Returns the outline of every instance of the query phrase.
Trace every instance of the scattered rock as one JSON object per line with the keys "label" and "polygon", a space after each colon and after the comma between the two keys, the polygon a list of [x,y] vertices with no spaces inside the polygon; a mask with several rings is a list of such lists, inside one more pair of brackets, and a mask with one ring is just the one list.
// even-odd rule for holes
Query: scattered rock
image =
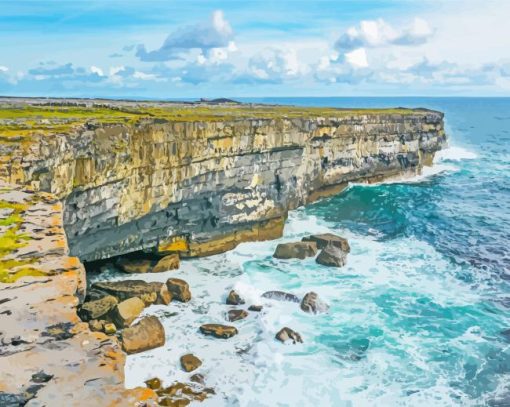
{"label": "scattered rock", "polygon": [[300,307],[303,311],[315,314],[327,312],[329,308],[329,306],[319,298],[317,293],[313,292],[309,292],[304,296],[302,301]]}
{"label": "scattered rock", "polygon": [[289,340],[292,340],[293,344],[299,343],[303,343],[301,336],[298,333],[287,327],[284,327],[276,334],[275,338],[280,341],[284,343]]}
{"label": "scattered rock", "polygon": [[156,303],[157,299],[157,294],[154,292],[150,292],[152,293],[147,293],[140,295],[140,298],[144,303],[146,307]]}
{"label": "scattered rock", "polygon": [[147,316],[131,327],[124,329],[121,336],[122,340],[122,346],[125,352],[129,354],[137,353],[165,345],[165,332],[161,323],[157,317],[153,316]]}
{"label": "scattered rock", "polygon": [[262,311],[263,307],[264,306],[258,305],[252,305],[247,309],[250,311],[258,312]]}
{"label": "scattered rock", "polygon": [[123,280],[125,281],[103,282],[97,282],[92,285],[92,289],[98,291],[102,291],[117,298],[120,302],[121,301],[134,297],[139,297],[144,294],[149,294],[153,292],[157,294],[157,299],[156,304],[161,304],[165,305],[169,304],[172,298],[165,284],[160,282],[151,282],[149,283],[142,280]]}
{"label": "scattered rock", "polygon": [[205,335],[213,336],[217,338],[227,339],[235,335],[239,332],[235,327],[218,324],[205,324],[200,327],[200,331]]}
{"label": "scattered rock", "polygon": [[327,247],[322,250],[316,260],[317,263],[325,266],[336,267],[343,267],[346,263],[346,253],[345,253],[336,247],[332,245],[328,245]]}
{"label": "scattered rock", "polygon": [[89,323],[89,329],[92,331],[98,332],[102,332],[104,329],[105,320],[90,320]]}
{"label": "scattered rock", "polygon": [[117,330],[115,325],[112,323],[105,323],[104,326],[104,330],[105,334],[110,335],[111,335],[115,334]]}
{"label": "scattered rock", "polygon": [[166,283],[167,288],[173,299],[183,302],[188,302],[191,298],[191,293],[189,289],[189,286],[187,282],[181,279],[173,278],[169,278]]}
{"label": "scattered rock", "polygon": [[156,273],[163,272],[171,270],[178,269],[179,267],[180,262],[179,255],[175,253],[176,254],[171,254],[162,258],[163,259],[159,260],[152,270],[153,273]]}
{"label": "scattered rock", "polygon": [[117,328],[124,328],[130,326],[133,321],[138,317],[145,308],[145,304],[139,297],[133,297],[123,301],[116,306],[112,312],[112,319],[115,324]]}
{"label": "scattered rock", "polygon": [[171,385],[163,389],[158,390],[157,394],[163,398],[159,400],[159,404],[163,406],[183,406],[187,405],[192,401],[204,401],[210,394],[214,394],[214,390],[209,388],[205,388],[201,390],[197,390],[185,383],[176,382]]}
{"label": "scattered rock", "polygon": [[226,304],[231,305],[240,305],[245,304],[245,302],[239,295],[235,290],[231,290],[228,295],[227,299],[226,300]]}
{"label": "scattered rock", "polygon": [[336,247],[342,251],[346,253],[350,253],[350,247],[347,239],[341,237],[330,233],[323,234],[319,234],[308,236],[303,238],[302,241],[311,242],[315,242],[317,245],[317,249],[322,250],[330,244]]}
{"label": "scattered rock", "polygon": [[186,372],[190,372],[195,370],[202,365],[202,361],[198,358],[192,354],[187,354],[182,356],[181,355],[180,362],[182,367]]}
{"label": "scattered rock", "polygon": [[197,374],[193,374],[190,378],[190,381],[196,383],[200,384],[204,386],[205,386],[205,379],[204,375],[203,375],[199,373],[195,373]]}
{"label": "scattered rock", "polygon": [[248,312],[247,312],[244,310],[229,310],[228,313],[228,319],[231,323],[232,322],[246,318],[248,316]]}
{"label": "scattered rock", "polygon": [[138,259],[120,258],[116,263],[117,265],[123,272],[131,274],[138,273],[148,273],[152,271],[153,265],[153,261],[146,259]]}
{"label": "scattered rock", "polygon": [[183,407],[188,406],[191,402],[191,400],[183,398],[175,398],[165,397],[161,399],[160,399],[158,403],[161,406],[168,407],[166,406],[175,407]]}
{"label": "scattered rock", "polygon": [[32,382],[37,383],[46,383],[52,379],[53,377],[53,375],[47,374],[43,371],[39,371],[39,372],[32,375],[31,380]]}
{"label": "scattered rock", "polygon": [[262,297],[274,300],[281,301],[287,301],[299,303],[300,299],[295,295],[290,293],[288,293],[281,291],[268,291],[264,293],[263,292]]}
{"label": "scattered rock", "polygon": [[118,302],[114,296],[109,295],[100,299],[83,303],[79,309],[78,314],[83,321],[88,321],[101,318],[108,314],[112,309],[114,309]]}
{"label": "scattered rock", "polygon": [[295,242],[291,243],[282,243],[278,245],[274,254],[273,257],[280,259],[289,259],[293,258],[304,259],[307,257],[311,257],[317,255],[317,246],[315,242]]}
{"label": "scattered rock", "polygon": [[156,377],[145,381],[146,386],[151,389],[153,390],[157,390],[161,388],[161,380],[158,378]]}

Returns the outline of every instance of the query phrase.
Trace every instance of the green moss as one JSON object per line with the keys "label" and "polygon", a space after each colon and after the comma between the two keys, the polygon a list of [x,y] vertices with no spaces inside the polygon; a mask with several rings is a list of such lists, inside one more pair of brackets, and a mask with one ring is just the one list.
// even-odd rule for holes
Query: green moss
{"label": "green moss", "polygon": [[31,276],[35,277],[48,275],[47,274],[35,268],[30,267],[26,267],[19,270],[14,273],[10,273],[9,270],[4,270],[0,269],[0,283],[12,283],[23,277]]}

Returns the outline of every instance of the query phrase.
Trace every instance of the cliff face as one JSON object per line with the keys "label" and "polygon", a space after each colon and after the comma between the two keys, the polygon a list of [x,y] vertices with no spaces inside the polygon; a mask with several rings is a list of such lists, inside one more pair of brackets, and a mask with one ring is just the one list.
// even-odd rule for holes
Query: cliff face
{"label": "cliff face", "polygon": [[339,191],[350,181],[372,181],[419,172],[422,166],[431,163],[433,155],[445,142],[442,113],[424,110],[360,111],[353,112],[329,109],[322,115],[320,111],[258,113],[259,107],[252,107],[253,116],[222,113],[221,118],[187,117],[183,118],[154,114],[132,120],[121,118],[112,121],[90,120],[69,130],[50,135],[32,133],[29,144],[23,138],[2,149],[11,164],[0,176],[11,182],[29,184],[37,189],[51,192],[64,201],[64,224],[72,254],[84,260],[95,260],[138,250],[180,251],[183,256],[207,255],[230,249],[242,241],[280,237],[288,210]]}

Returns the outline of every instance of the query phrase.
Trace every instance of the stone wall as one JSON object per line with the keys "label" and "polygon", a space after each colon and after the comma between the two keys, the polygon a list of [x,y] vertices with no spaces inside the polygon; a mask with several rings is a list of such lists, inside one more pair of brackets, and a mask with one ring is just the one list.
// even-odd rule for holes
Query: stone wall
{"label": "stone wall", "polygon": [[182,256],[208,255],[231,249],[241,241],[271,239],[281,235],[288,210],[339,191],[350,181],[376,181],[390,177],[414,174],[420,171],[423,165],[431,164],[433,154],[446,142],[442,113],[425,110],[413,110],[404,114],[392,113],[340,114],[336,117],[312,118],[231,119],[220,121],[171,121],[154,118],[141,120],[135,124],[121,123],[100,124],[92,121],[76,131],[52,136],[35,136],[30,145],[11,151],[10,172],[0,175],[12,182],[29,184],[37,189],[53,193],[64,201],[64,224],[72,254],[87,262],[138,250],[179,251]]}

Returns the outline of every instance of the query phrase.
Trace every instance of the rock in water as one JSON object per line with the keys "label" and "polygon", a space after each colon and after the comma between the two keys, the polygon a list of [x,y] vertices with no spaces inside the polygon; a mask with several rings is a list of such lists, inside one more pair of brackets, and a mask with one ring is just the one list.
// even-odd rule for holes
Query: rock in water
{"label": "rock in water", "polygon": [[135,259],[121,258],[115,263],[123,272],[131,274],[136,273],[148,273],[152,271],[153,266],[154,262],[150,260],[146,259]]}
{"label": "rock in water", "polygon": [[196,373],[197,374],[193,374],[190,378],[190,381],[200,384],[204,386],[205,386],[205,378],[202,374]]}
{"label": "rock in water", "polygon": [[228,319],[231,323],[232,322],[246,318],[248,316],[248,312],[247,312],[244,310],[232,310],[228,311]]}
{"label": "rock in water", "polygon": [[202,365],[202,361],[198,358],[192,354],[187,354],[182,356],[181,356],[180,360],[182,368],[187,372],[190,372],[195,370]]}
{"label": "rock in water", "polygon": [[319,234],[308,236],[303,238],[302,241],[309,242],[315,242],[319,250],[323,249],[330,244],[338,248],[342,251],[346,253],[350,253],[350,247],[347,239],[341,237],[330,233],[323,234]]}
{"label": "rock in water", "polygon": [[292,243],[282,243],[278,245],[274,254],[273,257],[280,259],[289,259],[293,258],[304,259],[307,257],[311,257],[317,255],[317,246],[315,242],[296,242]]}
{"label": "rock in water", "polygon": [[236,291],[232,290],[231,290],[227,298],[226,303],[226,304],[231,305],[240,305],[245,304],[245,302],[239,295]]}
{"label": "rock in water", "polygon": [[275,338],[280,341],[284,343],[289,340],[293,340],[293,344],[299,343],[303,343],[301,336],[298,333],[287,327],[283,327],[276,335]]}
{"label": "rock in water", "polygon": [[187,302],[191,300],[191,293],[189,289],[189,286],[187,282],[181,279],[173,278],[169,278],[166,283],[167,288],[173,299],[183,302]]}
{"label": "rock in water", "polygon": [[157,263],[152,270],[153,273],[156,273],[163,272],[171,270],[178,269],[180,264],[180,260],[179,255],[175,253],[176,254],[171,254],[164,257],[160,260]]}
{"label": "rock in water", "polygon": [[130,326],[131,324],[141,313],[144,310],[145,306],[144,302],[138,297],[134,297],[123,301],[117,305],[112,312],[112,319],[116,326],[121,329]]}
{"label": "rock in water", "polygon": [[328,312],[329,306],[319,298],[317,293],[313,292],[309,292],[302,299],[300,307],[303,311],[316,314],[321,313]]}
{"label": "rock in water", "polygon": [[343,267],[346,263],[346,254],[342,251],[333,245],[329,245],[324,248],[316,259],[317,263],[325,266],[338,267]]}
{"label": "rock in water", "polygon": [[109,295],[94,301],[85,302],[79,309],[78,314],[83,321],[88,321],[96,319],[99,319],[107,314],[113,309],[114,309],[118,302],[114,296]]}
{"label": "rock in water", "polygon": [[142,280],[123,280],[125,281],[103,282],[99,282],[92,284],[92,289],[97,292],[101,291],[114,296],[121,301],[134,297],[139,297],[144,294],[149,294],[153,292],[157,293],[157,299],[156,304],[161,304],[165,305],[169,304],[172,298],[167,289],[167,287],[164,283],[158,282],[151,282],[149,283]]}
{"label": "rock in water", "polygon": [[252,305],[247,309],[250,311],[258,312],[262,311],[263,307],[264,306],[258,305]]}
{"label": "rock in water", "polygon": [[129,354],[133,354],[163,346],[165,343],[165,332],[161,323],[157,317],[153,316],[147,316],[131,327],[124,329],[121,334],[123,350]]}
{"label": "rock in water", "polygon": [[236,328],[232,326],[228,326],[219,324],[205,324],[200,327],[200,331],[205,335],[213,336],[217,338],[227,339],[237,334],[238,332]]}
{"label": "rock in water", "polygon": [[158,378],[156,377],[145,381],[146,386],[151,389],[154,390],[161,388],[161,380]]}
{"label": "rock in water", "polygon": [[268,291],[264,293],[263,292],[262,297],[274,300],[281,301],[287,301],[299,303],[300,299],[295,295],[290,293],[288,293],[281,291]]}

